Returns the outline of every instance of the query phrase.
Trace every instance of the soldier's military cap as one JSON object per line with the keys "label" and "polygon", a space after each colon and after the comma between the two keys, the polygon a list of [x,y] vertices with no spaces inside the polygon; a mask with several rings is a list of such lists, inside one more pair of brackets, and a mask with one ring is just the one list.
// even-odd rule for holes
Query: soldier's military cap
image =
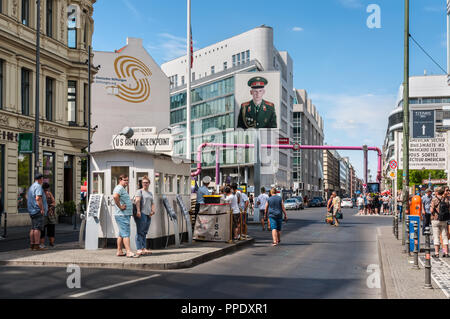
{"label": "soldier's military cap", "polygon": [[267,85],[268,81],[265,78],[261,77],[253,77],[255,78],[251,78],[248,82],[248,86],[252,88],[253,89],[263,88]]}

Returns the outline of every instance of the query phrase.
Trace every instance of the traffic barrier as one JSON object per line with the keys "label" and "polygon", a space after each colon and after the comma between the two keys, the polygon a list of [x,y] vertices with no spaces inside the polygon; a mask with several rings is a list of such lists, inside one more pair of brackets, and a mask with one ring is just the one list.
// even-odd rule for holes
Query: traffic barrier
{"label": "traffic barrier", "polygon": [[425,237],[425,283],[424,288],[428,289],[432,289],[433,288],[431,282],[431,267],[432,269],[431,262],[431,242],[430,237],[431,233],[430,228],[428,225],[425,229],[424,233]]}
{"label": "traffic barrier", "polygon": [[398,241],[399,239],[399,220],[397,212],[394,217],[394,221],[395,225],[394,227],[395,237]]}
{"label": "traffic barrier", "polygon": [[414,260],[413,269],[419,269],[419,261],[418,263],[419,255],[419,240],[418,232],[419,230],[418,223],[417,221],[413,221],[414,233],[413,232],[414,240],[414,250],[413,252],[414,256]]}

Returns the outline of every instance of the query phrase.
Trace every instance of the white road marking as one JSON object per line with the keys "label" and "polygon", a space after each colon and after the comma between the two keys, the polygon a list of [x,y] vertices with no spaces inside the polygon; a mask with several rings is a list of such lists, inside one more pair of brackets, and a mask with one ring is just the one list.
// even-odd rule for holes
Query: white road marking
{"label": "white road marking", "polygon": [[91,294],[101,291],[102,291],[118,287],[131,284],[142,281],[161,276],[160,274],[155,274],[157,275],[154,275],[125,282],[101,288],[77,294],[71,295],[68,297],[73,298],[77,298]]}

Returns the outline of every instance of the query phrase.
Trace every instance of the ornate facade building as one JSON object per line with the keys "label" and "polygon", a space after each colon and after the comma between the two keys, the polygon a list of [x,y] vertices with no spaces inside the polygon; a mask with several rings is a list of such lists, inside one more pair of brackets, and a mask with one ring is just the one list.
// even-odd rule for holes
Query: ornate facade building
{"label": "ornate facade building", "polygon": [[44,176],[45,182],[49,183],[57,203],[74,201],[77,205],[80,200],[81,164],[88,141],[88,48],[91,44],[94,24],[93,17],[93,5],[97,0],[41,0],[41,9],[37,10],[36,0],[0,0],[0,183],[3,187],[0,195],[5,204],[5,209],[8,213],[8,226],[29,224],[26,193],[33,181],[34,171],[34,154],[19,153],[18,142],[19,133],[35,133],[36,81],[36,55],[37,11],[41,16],[39,100],[39,143],[41,172]]}

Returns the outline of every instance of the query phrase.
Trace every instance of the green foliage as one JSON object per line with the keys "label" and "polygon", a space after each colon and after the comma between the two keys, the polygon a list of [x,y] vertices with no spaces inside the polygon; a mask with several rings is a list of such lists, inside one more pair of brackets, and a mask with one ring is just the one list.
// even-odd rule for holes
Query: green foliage
{"label": "green foliage", "polygon": [[[419,185],[423,185],[422,181],[424,180],[428,180],[431,173],[431,179],[447,179],[447,176],[444,170],[410,170],[409,175],[410,182],[410,186]],[[397,173],[397,179],[398,189],[401,190],[403,189],[403,170],[398,170]]]}
{"label": "green foliage", "polygon": [[58,216],[73,216],[76,212],[76,205],[74,201],[69,201],[67,202],[60,202],[56,205],[55,210]]}

